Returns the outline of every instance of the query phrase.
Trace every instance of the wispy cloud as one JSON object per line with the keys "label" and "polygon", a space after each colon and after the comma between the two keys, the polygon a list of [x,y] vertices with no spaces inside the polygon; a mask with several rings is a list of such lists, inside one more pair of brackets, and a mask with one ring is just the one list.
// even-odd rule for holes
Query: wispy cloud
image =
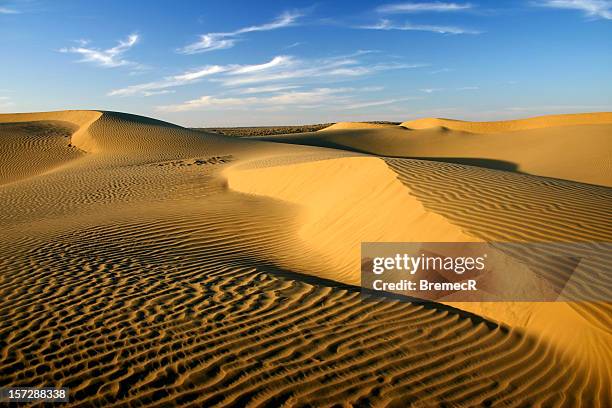
{"label": "wispy cloud", "polygon": [[4,96],[0,95],[0,111],[13,107],[15,105],[14,103],[9,96]]}
{"label": "wispy cloud", "polygon": [[282,85],[276,86],[272,85],[272,86],[248,87],[249,88],[238,89],[236,93],[243,94],[270,93],[300,88],[302,86],[296,85]]}
{"label": "wispy cloud", "polygon": [[442,34],[480,34],[480,31],[459,27],[452,26],[430,25],[405,23],[400,25],[392,23],[390,20],[382,19],[377,24],[371,25],[359,26],[356,28],[375,30],[389,30],[412,31],[421,31],[432,32]]}
{"label": "wispy cloud", "polygon": [[158,91],[145,91],[142,93],[144,97],[145,96],[152,96],[166,94],[175,93],[175,90],[160,90]]}
{"label": "wispy cloud", "polygon": [[101,49],[90,47],[88,47],[89,42],[83,40],[79,41],[80,45],[76,47],[63,48],[58,51],[65,53],[72,53],[80,55],[82,59],[78,62],[87,62],[104,67],[117,67],[129,65],[135,66],[137,64],[124,58],[124,54],[134,46],[137,44],[140,38],[138,34],[131,34],[126,39],[118,41],[118,44],[114,47],[106,49]]}
{"label": "wispy cloud", "polygon": [[324,79],[333,80],[350,79],[373,74],[380,71],[417,68],[425,66],[427,64],[410,64],[394,62],[388,63],[377,63],[370,61],[360,59],[372,51],[359,51],[348,55],[314,59],[292,59],[291,63],[263,73],[241,75],[233,77],[227,76],[218,80],[223,85],[229,87],[242,86],[262,83],[283,81],[283,82],[300,80],[304,82],[320,81]]}
{"label": "wispy cloud", "polygon": [[228,110],[233,109],[243,109],[267,111],[271,110],[275,111],[288,109],[310,109],[324,107],[342,111],[390,105],[409,100],[422,99],[418,97],[406,97],[377,100],[359,100],[359,92],[371,90],[366,88],[356,88],[344,87],[342,88],[317,88],[300,91],[283,91],[265,96],[229,97],[206,95],[194,100],[190,100],[177,104],[160,106],[156,109],[161,112],[173,112],[196,111],[206,109]]}
{"label": "wispy cloud", "polygon": [[297,47],[302,45],[306,43],[303,42],[295,42],[285,47],[285,49],[289,49]]}
{"label": "wispy cloud", "polygon": [[366,92],[372,92],[381,91],[385,89],[383,86],[367,86],[362,88],[359,90]]}
{"label": "wispy cloud", "polygon": [[21,13],[16,9],[7,7],[0,7],[0,14],[17,14]]}
{"label": "wispy cloud", "polygon": [[229,75],[235,75],[252,74],[270,70],[281,67],[286,67],[292,65],[294,61],[294,57],[288,56],[276,56],[270,61],[266,63],[260,64],[239,66],[233,69],[228,72]]}
{"label": "wispy cloud", "polygon": [[462,86],[464,87],[448,88],[423,88],[419,91],[429,94],[445,91],[464,91],[479,90],[480,88],[476,86]]}
{"label": "wispy cloud", "polygon": [[262,31],[268,31],[290,26],[295,24],[298,18],[304,15],[300,12],[295,11],[284,13],[271,22],[265,24],[245,27],[231,32],[208,33],[201,35],[198,41],[179,49],[178,51],[185,54],[194,54],[229,48],[233,47],[243,34]]}
{"label": "wispy cloud", "polygon": [[430,94],[437,92],[443,91],[445,89],[443,88],[422,88],[424,89],[420,89],[420,91],[425,93]]}
{"label": "wispy cloud", "polygon": [[219,72],[221,72],[226,69],[222,66],[213,65],[194,72],[189,72],[174,76],[166,77],[158,81],[154,81],[140,84],[132,85],[122,88],[115,89],[106,94],[109,96],[127,96],[140,95],[149,96],[153,92],[186,85],[200,80],[207,75],[212,75]]}
{"label": "wispy cloud", "polygon": [[368,107],[372,107],[389,105],[404,101],[410,100],[421,99],[416,97],[404,97],[406,98],[391,99],[368,101],[351,104],[345,105],[340,107],[340,109],[347,110],[360,109]]}
{"label": "wispy cloud", "polygon": [[404,3],[387,4],[377,7],[376,11],[383,13],[393,13],[397,14],[404,13],[413,13],[436,12],[454,12],[467,10],[473,8],[473,5],[469,3],[459,3],[437,2],[422,2],[420,3],[410,2]]}
{"label": "wispy cloud", "polygon": [[586,16],[594,18],[601,18],[603,19],[612,20],[612,1],[608,0],[543,0],[545,1],[534,2],[532,3],[536,6],[561,9],[566,9],[583,11]]}
{"label": "wispy cloud", "polygon": [[236,64],[224,65],[208,65],[195,70],[188,71],[181,74],[166,77],[158,81],[154,81],[130,86],[123,88],[113,90],[107,94],[110,96],[129,96],[141,94],[147,96],[146,93],[172,88],[178,87],[198,82],[207,77],[224,73],[227,75],[241,75],[258,73],[284,65],[290,65],[292,61],[292,57],[288,56],[277,56],[268,62],[260,64],[248,65],[240,65]]}
{"label": "wispy cloud", "polygon": [[219,83],[222,87],[235,88],[247,87],[247,89],[256,90],[256,84],[267,84],[272,87],[274,83],[282,82],[284,87],[302,85],[306,82],[320,81],[324,79],[336,80],[363,76],[386,70],[415,68],[425,66],[425,64],[377,63],[362,61],[361,57],[371,52],[359,51],[353,54],[316,59],[300,59],[290,56],[277,56],[265,63],[250,65],[209,65],[196,70],[164,78],[162,80],[139,84],[113,90],[107,95],[112,96],[123,96],[142,95],[147,92],[173,88],[198,82],[205,79]]}
{"label": "wispy cloud", "polygon": [[317,88],[311,90],[282,92],[269,96],[257,97],[259,96],[243,97],[218,97],[210,95],[206,95],[194,100],[189,100],[180,104],[168,105],[157,107],[158,111],[169,112],[175,112],[199,110],[210,107],[227,109],[246,108],[268,108],[277,106],[282,107],[289,105],[297,105],[306,106],[326,102],[343,100],[348,97],[342,95],[346,93],[347,88]]}

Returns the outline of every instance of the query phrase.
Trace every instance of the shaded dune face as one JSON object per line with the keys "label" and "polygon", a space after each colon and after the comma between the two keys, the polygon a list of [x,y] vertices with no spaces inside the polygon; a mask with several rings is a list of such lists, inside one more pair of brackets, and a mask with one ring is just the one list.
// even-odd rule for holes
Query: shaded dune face
{"label": "shaded dune face", "polygon": [[[152,119],[110,112],[73,111],[0,116],[1,166],[0,267],[0,386],[71,386],[71,406],[93,405],[284,406],[424,406],[605,406],[610,400],[610,304],[448,304],[362,299],[358,286],[358,244],[362,241],[422,240],[451,241],[509,240],[517,242],[610,241],[611,192],[608,187],[447,162],[372,156],[362,144],[391,150],[400,134],[412,139],[411,130],[391,126],[342,125],[291,140],[274,140],[312,146],[239,139],[190,130]],[[322,136],[336,132],[342,140],[332,147]],[[339,149],[353,135],[362,148]],[[606,278],[587,277],[597,285],[610,285]],[[370,139],[391,139],[387,146]]]}

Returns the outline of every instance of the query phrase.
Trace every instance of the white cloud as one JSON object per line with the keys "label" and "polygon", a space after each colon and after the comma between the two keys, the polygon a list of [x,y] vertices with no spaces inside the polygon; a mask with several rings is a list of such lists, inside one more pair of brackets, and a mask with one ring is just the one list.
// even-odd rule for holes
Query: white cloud
{"label": "white cloud", "polygon": [[393,24],[390,20],[384,19],[376,24],[356,27],[361,29],[382,30],[418,31],[432,32],[442,34],[480,34],[480,31],[460,27],[450,26],[428,25],[406,23],[402,25]]}
{"label": "white cloud", "polygon": [[374,63],[362,61],[359,57],[370,52],[362,51],[350,55],[306,60],[292,59],[290,64],[266,72],[235,76],[230,76],[219,79],[222,85],[230,87],[241,86],[261,83],[281,81],[285,82],[299,80],[309,82],[325,79],[336,80],[369,75],[381,71],[416,68],[426,66],[426,64],[382,63]]}
{"label": "white cloud", "polygon": [[80,46],[60,49],[60,52],[79,54],[83,58],[78,62],[90,62],[103,67],[116,67],[130,65],[138,65],[133,62],[124,59],[123,55],[139,41],[139,34],[131,34],[125,40],[120,40],[116,46],[105,50],[101,50],[96,48],[87,48],[88,42],[86,41],[80,41]]}
{"label": "white cloud", "polygon": [[444,90],[444,88],[422,88],[424,89],[420,89],[420,91],[429,94],[431,94],[435,92],[439,92]]}
{"label": "white cloud", "polygon": [[545,0],[538,2],[534,2],[533,5],[551,8],[565,9],[578,10],[583,11],[588,17],[612,20],[612,1],[608,0]]}
{"label": "white cloud", "polygon": [[182,103],[156,107],[159,112],[207,111],[226,110],[230,109],[268,111],[275,111],[303,109],[311,109],[324,107],[330,110],[351,110],[379,106],[390,105],[407,100],[422,99],[418,97],[407,97],[377,100],[360,101],[358,98],[359,92],[372,90],[368,88],[353,88],[344,87],[340,88],[317,88],[301,91],[281,91],[265,96],[229,97],[205,95],[197,99],[189,100]]}
{"label": "white cloud", "polygon": [[461,4],[457,3],[433,2],[429,2],[417,3],[411,2],[409,3],[404,3],[388,4],[380,6],[375,10],[381,13],[411,13],[434,12],[452,12],[461,11],[473,8],[473,6],[469,3],[465,3]]}
{"label": "white cloud", "polygon": [[[107,95],[112,96],[129,96],[191,84],[210,77],[210,81],[214,81],[225,87],[239,88],[244,86],[254,89],[255,84],[263,84],[283,81],[285,86],[299,86],[305,82],[320,81],[325,78],[333,80],[363,76],[386,70],[414,68],[425,66],[424,64],[378,63],[370,63],[360,60],[362,56],[371,53],[371,51],[360,51],[348,55],[309,60],[303,60],[288,56],[277,56],[265,63],[250,65],[212,65],[177,75],[164,78],[162,80],[139,84],[113,90]],[[290,81],[298,81],[302,83],[286,83]]]}
{"label": "white cloud", "polygon": [[122,96],[145,95],[158,91],[170,88],[186,85],[198,81],[205,76],[214,73],[219,66],[211,66],[195,72],[190,72],[183,74],[162,79],[162,80],[128,86],[123,88],[115,89],[111,91],[106,95],[110,96]]}
{"label": "white cloud", "polygon": [[167,112],[176,112],[200,110],[207,108],[233,109],[240,108],[258,108],[262,109],[275,108],[282,108],[289,105],[312,106],[322,102],[327,103],[344,100],[349,96],[341,96],[351,89],[345,88],[317,88],[306,91],[296,91],[282,92],[269,96],[262,97],[254,96],[240,98],[234,97],[218,97],[209,95],[205,95],[197,99],[187,101],[179,104],[162,106],[158,107],[158,111]]}
{"label": "white cloud", "polygon": [[385,90],[383,86],[366,86],[368,87],[363,87],[359,90],[366,92],[372,92]]}
{"label": "white cloud", "polygon": [[420,99],[418,98],[400,98],[398,99],[391,99],[372,101],[360,102],[343,106],[339,108],[345,110],[359,109],[369,107],[389,105],[408,100]]}
{"label": "white cloud", "polygon": [[302,14],[298,12],[285,12],[271,22],[260,25],[245,27],[232,32],[210,33],[201,35],[199,40],[180,49],[178,51],[185,54],[193,54],[229,48],[233,47],[239,39],[240,35],[252,32],[265,31],[269,31],[293,25]]}
{"label": "white cloud", "polygon": [[183,82],[186,83],[192,82],[206,76],[212,75],[227,71],[233,68],[231,66],[210,65],[197,70],[188,72],[172,77],[171,76],[171,80],[179,83]]}
{"label": "white cloud", "polygon": [[273,85],[271,86],[251,87],[237,90],[237,92],[241,94],[246,94],[267,93],[271,93],[285,90],[296,89],[302,87],[298,85],[283,85],[275,86]]}
{"label": "white cloud", "polygon": [[294,24],[297,19],[303,15],[302,13],[293,11],[295,12],[285,12],[278,17],[273,21],[269,23],[257,26],[251,26],[238,30],[229,34],[233,35],[253,32],[274,30],[280,28],[286,27]]}
{"label": "white cloud", "polygon": [[[443,91],[453,90],[453,89],[441,88],[422,88],[424,89],[420,89],[420,91],[425,93],[430,94]],[[463,86],[465,87],[460,87],[454,88],[455,91],[465,91],[476,90],[480,89],[479,87],[475,86]]]}
{"label": "white cloud", "polygon": [[160,90],[158,91],[145,91],[142,93],[144,97],[145,96],[152,96],[165,94],[174,93],[176,92],[173,90]]}
{"label": "white cloud", "polygon": [[197,42],[184,47],[178,51],[187,54],[193,54],[223,49],[232,48],[237,40],[234,38],[224,38],[225,34],[212,33],[210,34],[205,34],[200,36],[200,40]]}
{"label": "white cloud", "polygon": [[240,75],[258,73],[284,65],[292,64],[292,57],[286,56],[277,56],[268,62],[263,64],[247,65],[229,64],[231,65],[209,65],[196,70],[186,72],[178,75],[166,77],[161,80],[141,84],[133,85],[123,88],[113,90],[107,94],[110,96],[129,96],[148,93],[155,91],[182,86],[197,82],[206,77],[223,73],[227,75]]}
{"label": "white cloud", "polygon": [[294,61],[294,58],[290,56],[276,56],[270,61],[266,63],[253,65],[247,65],[239,67],[230,71],[229,74],[232,75],[236,75],[256,73],[268,70],[279,67],[292,65]]}
{"label": "white cloud", "polygon": [[302,45],[306,43],[303,42],[295,42],[291,44],[283,48],[288,49],[289,49],[297,47]]}

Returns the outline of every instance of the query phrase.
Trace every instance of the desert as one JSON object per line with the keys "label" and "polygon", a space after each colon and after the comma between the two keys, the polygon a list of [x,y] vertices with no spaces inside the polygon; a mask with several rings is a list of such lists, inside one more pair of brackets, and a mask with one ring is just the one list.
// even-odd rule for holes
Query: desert
{"label": "desert", "polygon": [[0,0],[0,407],[381,408],[612,408],[612,0],[303,0],[161,1]]}
{"label": "desert", "polygon": [[[1,230],[1,385],[49,385],[70,387],[73,399],[68,405],[316,406],[342,401],[356,406],[509,405],[607,406],[610,397],[610,306],[608,302],[475,303],[445,302],[365,301],[359,297],[359,243],[366,241],[460,241],[509,240],[517,242],[610,241],[612,234],[611,147],[612,114],[561,115],[506,123],[471,123],[432,119],[395,125],[337,124],[325,129],[299,134],[242,138],[193,130],[150,118],[108,111],[62,111],[0,115],[1,166]],[[556,156],[535,162],[533,149],[520,154],[520,144],[529,136],[544,147],[548,138],[570,138],[578,128],[582,171],[575,179],[563,179],[563,162]],[[516,172],[476,165],[477,158],[515,163]],[[464,144],[488,138],[476,157],[466,155]],[[591,276],[592,285],[609,291],[610,279]],[[515,137],[515,149],[495,148]]]}

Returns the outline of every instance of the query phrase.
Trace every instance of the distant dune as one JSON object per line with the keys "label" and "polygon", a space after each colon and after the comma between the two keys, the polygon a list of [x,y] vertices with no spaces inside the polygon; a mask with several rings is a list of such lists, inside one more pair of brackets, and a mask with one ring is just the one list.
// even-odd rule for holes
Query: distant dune
{"label": "distant dune", "polygon": [[[538,303],[415,303],[392,300],[364,301],[359,294],[359,243],[366,241],[407,241],[612,242],[612,113],[561,115],[502,122],[465,122],[446,119],[426,119],[394,124],[340,123],[315,132],[243,138],[187,129],[165,122],[123,113],[96,111],[59,112],[0,115],[0,306],[0,386],[69,386],[73,392],[70,406],[92,405],[293,406],[330,406],[336,403],[359,406],[563,406],[606,407],[612,399],[612,308],[608,302]],[[592,287],[610,291],[609,276],[587,277]]]}
{"label": "distant dune", "polygon": [[517,172],[607,186],[612,186],[612,152],[610,148],[610,134],[612,130],[612,113],[581,114],[546,116],[522,120],[495,122],[467,122],[444,119],[427,119],[405,122],[399,126],[351,123],[338,123],[314,134],[309,133],[262,137],[261,140],[321,146],[392,157],[431,160]]}
{"label": "distant dune", "polygon": [[507,132],[555,127],[559,127],[583,125],[608,125],[612,124],[612,112],[603,112],[599,113],[586,113],[542,116],[525,119],[487,122],[474,122],[437,118],[425,118],[401,123],[401,126],[412,129],[424,129],[434,127],[445,127],[450,129],[475,133],[490,133]]}

